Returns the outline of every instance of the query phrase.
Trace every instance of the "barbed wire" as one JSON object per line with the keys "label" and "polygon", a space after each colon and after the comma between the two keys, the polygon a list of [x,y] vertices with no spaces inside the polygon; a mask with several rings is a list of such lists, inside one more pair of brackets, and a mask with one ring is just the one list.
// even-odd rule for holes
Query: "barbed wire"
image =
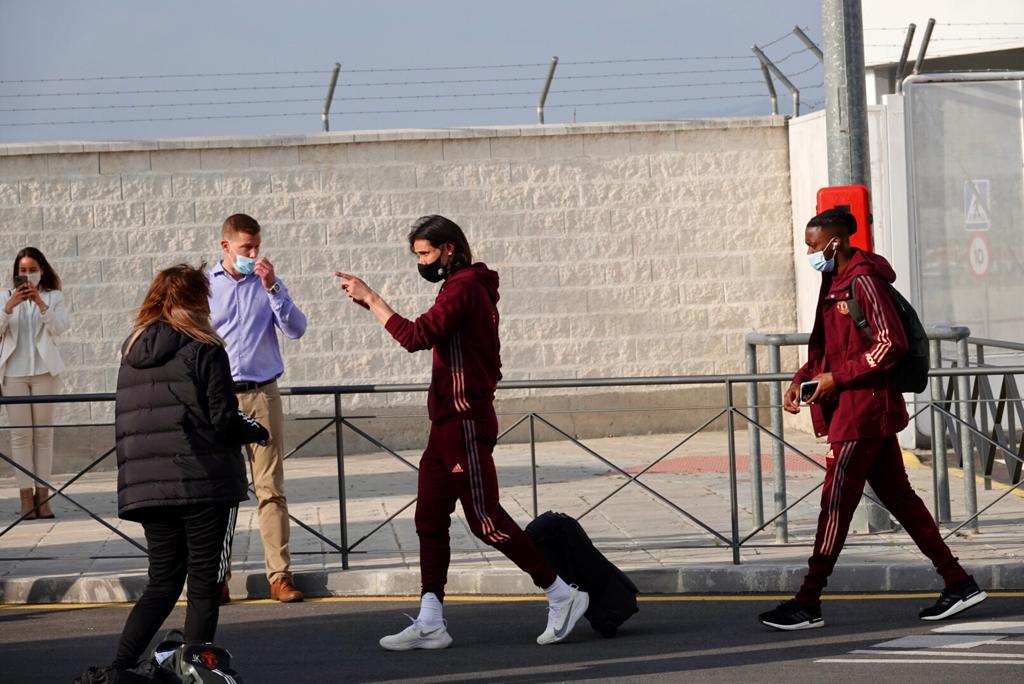
{"label": "barbed wire", "polygon": [[[764,49],[772,46],[779,43],[788,38],[793,37],[794,33],[790,31],[771,41],[758,46],[763,50]],[[801,27],[802,30],[807,31],[809,27]]]}
{"label": "barbed wire", "polygon": [[[285,104],[322,102],[322,98],[284,98],[280,99],[246,100],[229,100],[197,102],[143,103],[120,105],[79,105],[52,107],[31,107],[0,109],[0,113],[18,113],[52,111],[77,111],[170,108],[204,106],[232,106],[266,104]],[[693,83],[676,83],[649,85],[567,89],[551,90],[550,95],[574,93],[609,92],[677,88],[761,85],[763,81],[724,81]],[[454,93],[378,96],[345,97],[335,98],[335,102],[410,100],[512,96],[536,96],[536,90],[474,93]]]}
{"label": "barbed wire", "polygon": [[[38,99],[91,97],[114,98],[125,96],[169,96],[170,102],[108,102],[92,104],[57,103],[52,106],[16,106],[0,109],[3,114],[25,114],[38,112],[176,110],[204,107],[234,107],[253,108],[320,103],[323,97],[309,97],[302,92],[326,87],[322,78],[315,83],[266,83],[267,79],[330,74],[332,69],[295,69],[291,70],[102,75],[95,76],[0,79],[0,86],[62,84],[185,79],[263,79],[263,83],[237,85],[172,87],[91,89],[73,87],[65,91],[0,92],[0,103],[29,104]],[[761,71],[752,55],[706,55],[560,60],[559,67],[569,67],[570,73],[559,72],[556,82],[585,82],[601,79],[641,79],[676,76],[736,74],[739,79],[691,81],[647,84],[641,83],[561,88],[550,92],[553,96],[596,93],[623,93],[674,89],[731,88],[731,93],[679,97],[559,103],[548,102],[548,109],[580,108],[711,101],[734,101],[766,97],[762,94],[747,94],[738,89],[763,85],[761,80],[745,80],[742,75]],[[527,62],[510,64],[391,67],[371,67],[343,69],[343,93],[375,88],[516,83],[539,83],[543,74],[481,75],[467,78],[457,77],[459,73],[480,70],[538,69],[549,66],[550,62]],[[455,106],[450,101],[505,97],[537,96],[537,89],[498,88],[482,92],[463,92],[400,94],[358,94],[333,100],[342,107],[357,102],[409,102],[439,101],[438,106],[381,108],[333,112],[337,116],[515,110],[534,109],[535,103]],[[134,117],[2,122],[0,127],[78,125],[319,116],[319,112],[294,112],[256,111],[222,114],[212,111],[184,115]],[[372,79],[350,82],[344,77],[356,74],[404,73],[451,73],[449,77],[410,80]],[[596,74],[575,67],[623,64],[669,64],[692,65],[698,68],[640,70],[601,70]],[[206,93],[243,93],[241,99],[212,98],[183,102],[184,95]],[[810,51],[805,45],[773,60],[778,65]],[[790,31],[761,45],[766,49],[796,36]],[[245,97],[245,93],[274,93],[297,93],[295,97]],[[791,75],[796,77],[820,66],[816,63]],[[821,85],[801,86],[813,90]],[[727,62],[749,62],[748,66]]]}
{"label": "barbed wire", "polygon": [[[986,41],[991,44],[991,43],[1024,42],[1024,36],[1015,36],[1011,37],[951,37],[947,38],[939,37],[934,37],[930,39],[930,43],[934,43],[974,41]],[[902,48],[903,42],[898,43],[865,43],[864,47],[883,48]]]}
{"label": "barbed wire", "polygon": [[1017,35],[1015,36],[944,36],[940,35],[929,39],[933,42],[942,41],[942,42],[951,41],[966,41],[989,40],[995,41],[1018,40],[1024,40],[1024,36]]}
{"label": "barbed wire", "polygon": [[[179,121],[229,119],[244,119],[301,116],[318,116],[320,112],[288,112],[282,113],[239,114],[177,117],[160,117],[129,119],[50,121],[36,122],[8,122],[0,123],[0,127],[46,126],[55,125],[80,125]],[[546,108],[571,108],[666,103],[763,98],[761,94],[742,95],[708,96],[688,98],[675,98],[597,102],[584,102],[560,104],[548,104]],[[471,111],[483,111],[533,109],[535,104],[508,105],[485,107],[466,107],[346,111],[332,112],[332,116],[338,115],[343,116],[393,114]]]}
{"label": "barbed wire", "polygon": [[[1024,22],[949,22],[943,21],[936,23],[936,26],[1024,26]],[[863,31],[906,31],[908,26],[895,26],[893,27],[864,27]]]}
{"label": "barbed wire", "polygon": [[791,79],[809,72],[821,66],[819,62],[815,62],[815,63],[799,71],[787,75],[787,78]]}
{"label": "barbed wire", "polygon": [[[79,77],[63,77],[24,79],[0,79],[0,85],[16,84],[101,81],[116,80],[147,80],[193,78],[215,78],[327,74],[333,73],[331,69],[310,70],[229,72],[99,76]],[[453,71],[503,69],[545,67],[550,65],[547,61],[532,63],[476,65],[393,67],[343,68],[342,74]],[[559,66],[567,66],[685,61],[707,61],[746,60],[750,59],[750,55],[710,55],[706,56],[688,56],[625,58],[594,60],[560,60]]]}
{"label": "barbed wire", "polygon": [[[0,94],[0,98],[11,99],[41,97],[81,97],[79,96],[173,94],[205,92],[232,92],[252,90],[289,90],[314,88],[323,89],[323,84],[247,86],[239,86],[208,88],[192,88],[69,92],[28,94],[24,93]],[[344,88],[369,87],[384,87],[422,85],[440,85],[538,81],[536,76],[530,77],[507,77],[484,79],[448,79],[419,81],[363,82],[345,83]],[[662,71],[652,72],[632,72],[608,74],[582,74],[561,76],[559,80],[585,80],[603,78],[629,78],[692,74],[756,72],[758,67]]]}
{"label": "barbed wire", "polygon": [[778,59],[772,59],[774,64],[778,65],[796,56],[806,52],[809,52],[809,48],[805,46],[800,49],[795,50]]}

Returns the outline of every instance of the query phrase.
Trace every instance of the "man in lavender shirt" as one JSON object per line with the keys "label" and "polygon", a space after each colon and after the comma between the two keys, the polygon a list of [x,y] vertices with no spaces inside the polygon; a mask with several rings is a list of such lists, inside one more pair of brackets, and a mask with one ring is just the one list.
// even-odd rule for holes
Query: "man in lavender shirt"
{"label": "man in lavender shirt", "polygon": [[[224,254],[220,263],[209,271],[211,323],[225,341],[240,409],[270,430],[273,438],[268,446],[247,445],[258,505],[260,529],[272,599],[284,602],[302,601],[303,595],[294,585],[290,569],[288,509],[284,492],[283,447],[283,412],[277,380],[284,370],[275,327],[290,339],[300,338],[306,330],[306,317],[293,302],[284,285],[276,276],[272,262],[259,255],[261,241],[260,226],[256,220],[246,214],[234,214],[224,221],[220,244]],[[230,600],[225,581],[223,601]]]}

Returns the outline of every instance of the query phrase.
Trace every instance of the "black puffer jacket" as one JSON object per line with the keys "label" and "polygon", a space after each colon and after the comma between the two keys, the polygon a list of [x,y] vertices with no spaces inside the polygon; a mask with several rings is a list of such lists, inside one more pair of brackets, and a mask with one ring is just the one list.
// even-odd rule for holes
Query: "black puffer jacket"
{"label": "black puffer jacket", "polygon": [[235,503],[247,499],[245,466],[239,446],[268,439],[267,429],[241,413],[233,389],[228,356],[223,347],[202,343],[161,323],[149,326],[123,358],[118,377],[115,412],[118,472],[118,511],[121,518],[138,520],[140,511],[149,507],[203,503]]}

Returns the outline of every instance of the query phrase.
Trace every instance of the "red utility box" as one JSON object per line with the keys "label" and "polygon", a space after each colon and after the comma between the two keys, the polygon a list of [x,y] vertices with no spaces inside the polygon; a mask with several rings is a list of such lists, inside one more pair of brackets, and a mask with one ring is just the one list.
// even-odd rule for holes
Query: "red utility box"
{"label": "red utility box", "polygon": [[869,252],[873,251],[872,226],[872,218],[868,188],[862,185],[853,185],[849,186],[837,186],[820,188],[817,194],[817,213],[834,208],[846,209],[856,218],[857,230],[851,237],[850,241],[853,246]]}

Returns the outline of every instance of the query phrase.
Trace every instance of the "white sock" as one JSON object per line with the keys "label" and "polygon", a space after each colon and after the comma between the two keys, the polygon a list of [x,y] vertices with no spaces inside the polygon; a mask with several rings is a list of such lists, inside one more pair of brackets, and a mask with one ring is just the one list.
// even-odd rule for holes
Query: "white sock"
{"label": "white sock", "polygon": [[443,620],[443,604],[433,592],[427,592],[421,598],[421,604],[419,614],[417,619],[423,626],[432,627],[442,624]]}
{"label": "white sock", "polygon": [[562,578],[556,576],[556,580],[551,586],[544,589],[544,591],[550,604],[559,604],[568,601],[571,597],[571,588]]}

